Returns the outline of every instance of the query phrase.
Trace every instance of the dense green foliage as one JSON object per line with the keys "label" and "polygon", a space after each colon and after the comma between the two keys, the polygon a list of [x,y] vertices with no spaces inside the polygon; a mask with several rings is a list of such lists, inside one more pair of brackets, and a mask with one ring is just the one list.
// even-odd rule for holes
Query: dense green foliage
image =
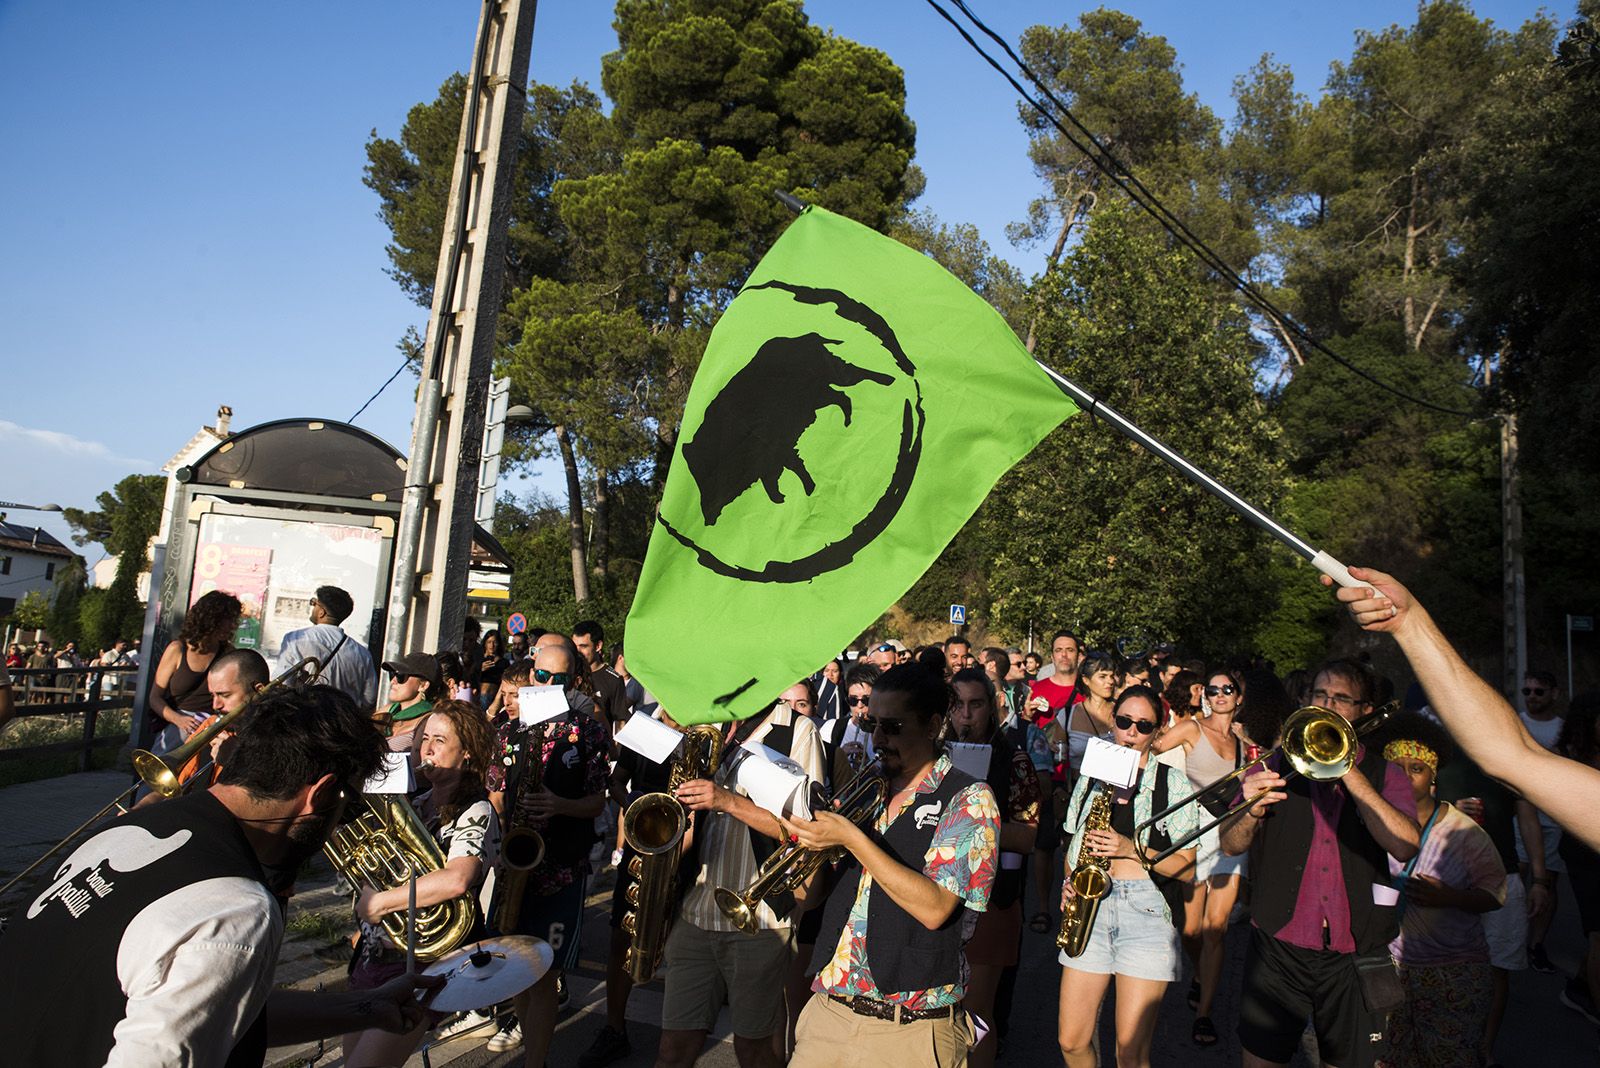
{"label": "dense green foliage", "polygon": [[[1044,272],[1027,280],[966,225],[912,209],[922,185],[900,71],[886,55],[811,27],[800,4],[779,0],[621,0],[615,14],[619,48],[603,60],[604,103],[585,87],[532,87],[518,174],[501,370],[539,417],[513,436],[512,456],[560,455],[567,475],[566,502],[503,507],[499,531],[518,561],[517,606],[555,622],[583,607],[620,627],[642,556],[685,394],[714,319],[788,219],[770,191],[781,187],[865,222],[936,258],[992,303],[1040,356],[1111,402],[1321,548],[1401,574],[1485,668],[1497,662],[1500,627],[1500,411],[1520,414],[1533,659],[1548,663],[1564,611],[1592,612],[1600,583],[1583,564],[1600,519],[1594,476],[1600,457],[1600,376],[1592,356],[1600,273],[1600,67],[1591,27],[1600,0],[1583,0],[1567,42],[1543,16],[1515,29],[1492,25],[1458,0],[1422,3],[1413,24],[1362,31],[1332,71],[1292,71],[1266,57],[1236,79],[1234,115],[1217,116],[1184,87],[1177,51],[1130,16],[1107,8],[1023,31],[1019,51],[1085,123],[1192,228],[1340,359],[1237,295],[1125,200],[1088,157],[1025,107],[1020,111],[1041,196],[1017,207],[1013,240],[1045,251]],[[1308,567],[1087,415],[1068,422],[1012,473],[899,606],[905,616],[931,623],[959,600],[999,639],[1072,623],[1103,640],[1138,631],[1179,638],[1204,654],[1262,652],[1287,668],[1357,642]],[[367,182],[379,193],[396,281],[425,303],[431,288],[462,89],[459,77],[413,110],[397,141],[370,140]],[[1450,415],[1381,391],[1342,363],[1445,409]]]}

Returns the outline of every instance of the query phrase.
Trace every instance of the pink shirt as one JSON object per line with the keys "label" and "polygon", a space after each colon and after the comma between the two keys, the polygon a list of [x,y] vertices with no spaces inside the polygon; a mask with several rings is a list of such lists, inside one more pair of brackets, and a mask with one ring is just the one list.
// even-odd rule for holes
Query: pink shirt
{"label": "pink shirt", "polygon": [[[1357,952],[1337,840],[1337,829],[1348,792],[1340,782],[1314,782],[1310,784],[1313,832],[1294,911],[1288,923],[1274,934],[1277,939],[1302,948],[1350,954]],[[1414,819],[1416,812],[1410,781],[1399,766],[1387,761],[1380,793],[1387,802],[1403,814]],[[1357,763],[1365,756],[1364,746],[1357,752]],[[1324,923],[1328,931],[1328,944],[1323,943]]]}

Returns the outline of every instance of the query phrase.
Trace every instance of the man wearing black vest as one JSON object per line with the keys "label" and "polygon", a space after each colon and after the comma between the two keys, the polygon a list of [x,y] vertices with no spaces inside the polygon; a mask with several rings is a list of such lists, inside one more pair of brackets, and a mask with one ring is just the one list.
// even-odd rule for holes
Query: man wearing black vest
{"label": "man wearing black vest", "polygon": [[[1245,1068],[1287,1065],[1297,1048],[1308,1017],[1314,1024],[1322,1064],[1328,1068],[1366,1068],[1381,1051],[1391,974],[1387,945],[1397,935],[1396,894],[1390,887],[1388,855],[1404,863],[1417,853],[1420,836],[1408,777],[1379,752],[1361,747],[1353,768],[1339,781],[1285,780],[1278,756],[1243,779],[1243,797],[1263,796],[1247,814],[1224,827],[1220,844],[1230,856],[1250,851],[1252,937],[1241,998],[1239,1033]],[[1371,712],[1373,681],[1363,666],[1347,659],[1326,663],[1314,676],[1310,702],[1354,721]]]}
{"label": "man wearing black vest", "polygon": [[367,714],[340,691],[319,687],[304,693],[280,690],[264,695],[240,722],[233,752],[216,786],[123,816],[84,842],[60,865],[53,880],[21,906],[0,941],[0,1026],[5,1030],[5,1063],[34,1066],[104,1065],[129,1068],[193,1065],[260,1066],[268,1047],[376,1026],[403,1033],[421,1019],[406,976],[371,992],[329,995],[273,989],[274,966],[285,925],[273,893],[318,849],[344,807],[382,763],[384,743]]}
{"label": "man wearing black vest", "polygon": [[812,997],[801,1016],[791,1068],[830,1068],[841,1063],[883,1066],[965,1065],[973,1032],[961,1007],[969,974],[963,948],[988,900],[996,872],[1000,816],[992,788],[955,768],[939,743],[951,699],[945,681],[915,663],[889,669],[874,686],[866,719],[887,780],[887,804],[870,830],[829,812],[819,812],[813,821],[785,822],[783,828],[812,850],[841,847],[848,852],[842,877],[828,899],[813,964],[818,970]]}
{"label": "man wearing black vest", "polygon": [[662,951],[665,970],[661,1036],[656,1068],[688,1067],[696,1061],[725,999],[729,1005],[735,1053],[741,1068],[780,1066],[773,1037],[784,1025],[784,984],[794,947],[792,899],[765,899],[755,911],[756,931],[741,931],[717,906],[714,896],[718,886],[740,891],[755,879],[759,864],[772,853],[783,836],[776,816],[755,804],[733,781],[731,756],[736,745],[761,743],[795,762],[812,782],[823,781],[822,750],[813,721],[779,700],[768,713],[729,725],[722,765],[714,778],[684,782],[674,794],[697,818],[693,831],[699,867]]}

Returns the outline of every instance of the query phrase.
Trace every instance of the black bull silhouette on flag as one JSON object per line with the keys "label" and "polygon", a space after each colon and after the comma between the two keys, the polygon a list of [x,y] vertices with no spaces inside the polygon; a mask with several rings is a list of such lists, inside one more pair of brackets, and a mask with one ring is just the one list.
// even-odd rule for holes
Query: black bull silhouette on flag
{"label": "black bull silhouette on flag", "polygon": [[798,337],[775,337],[764,342],[749,363],[737,371],[707,407],[700,427],[683,449],[683,456],[700,491],[701,509],[705,523],[712,526],[726,507],[758,481],[774,504],[785,501],[778,482],[785,469],[795,473],[808,497],[816,486],[798,451],[799,440],[826,407],[839,407],[846,427],[852,422],[852,403],[843,389],[865,382],[891,386],[894,377],[850,364],[826,347],[841,342],[811,332]]}

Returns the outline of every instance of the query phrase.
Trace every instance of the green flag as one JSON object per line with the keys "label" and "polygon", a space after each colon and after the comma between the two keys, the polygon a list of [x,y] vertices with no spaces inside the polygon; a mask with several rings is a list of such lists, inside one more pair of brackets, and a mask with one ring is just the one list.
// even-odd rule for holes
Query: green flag
{"label": "green flag", "polygon": [[912,586],[980,505],[999,477],[1076,409],[1041,370],[997,312],[929,257],[843,217],[812,206],[795,220],[762,260],[714,329],[687,399],[680,434],[625,633],[629,668],[677,721],[688,724],[747,717],[838,653]]}

